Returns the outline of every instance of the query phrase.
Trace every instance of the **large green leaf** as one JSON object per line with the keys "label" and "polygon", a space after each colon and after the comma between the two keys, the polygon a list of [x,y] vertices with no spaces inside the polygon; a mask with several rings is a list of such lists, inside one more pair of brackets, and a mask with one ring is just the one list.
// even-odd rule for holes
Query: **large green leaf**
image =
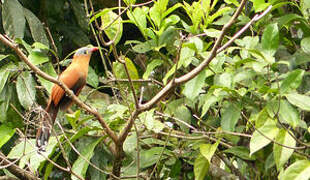
{"label": "large green leaf", "polygon": [[200,153],[207,159],[210,164],[211,162],[211,160],[214,154],[217,149],[219,142],[218,140],[216,143],[212,144],[201,144],[200,147]]}
{"label": "large green leaf", "polygon": [[240,118],[241,109],[238,104],[234,103],[229,103],[229,105],[224,109],[223,114],[221,121],[221,126],[223,130],[228,131],[234,131],[239,118]]}
{"label": "large green leaf", "polygon": [[280,180],[305,180],[310,178],[310,161],[306,160],[300,160],[296,162],[288,167],[280,177]]}
{"label": "large green leaf", "polygon": [[300,44],[302,49],[305,53],[310,54],[310,37],[307,37],[301,40],[301,44]]}
{"label": "large green leaf", "polygon": [[274,54],[278,48],[279,44],[279,32],[277,24],[269,24],[265,29],[263,33],[262,40],[262,44],[263,50],[265,50],[267,51],[269,55],[274,55]]}
{"label": "large green leaf", "polygon": [[111,40],[115,40],[114,43],[117,44],[121,38],[122,36],[123,30],[123,26],[121,17],[119,16],[110,9],[104,9],[102,14],[101,19],[102,22],[101,27],[109,38]]}
{"label": "large green leaf", "polygon": [[4,124],[3,123],[0,127],[0,150],[1,148],[15,133],[15,129],[8,126]]}
{"label": "large green leaf", "polygon": [[300,120],[299,114],[296,108],[292,106],[289,102],[285,100],[281,100],[280,105],[279,115],[280,121],[288,124],[295,128],[299,123],[301,119]]}
{"label": "large green leaf", "polygon": [[[150,149],[146,150],[142,150],[140,156],[140,168],[145,168],[154,165],[159,159],[162,152],[165,154],[166,150],[164,150],[164,147],[153,147]],[[161,158],[163,158],[162,156]]]}
{"label": "large green leaf", "polygon": [[147,26],[147,21],[146,16],[149,10],[149,8],[144,6],[142,8],[138,7],[136,8],[132,11],[127,11],[127,14],[128,18],[140,28],[140,32],[141,30],[143,34],[144,33],[143,31]]}
{"label": "large green leaf", "polygon": [[303,76],[305,71],[300,69],[298,69],[293,71],[289,73],[288,73],[287,77],[282,81],[280,88],[281,93],[285,93],[291,89],[294,90],[298,88],[302,81]]}
{"label": "large green leaf", "polygon": [[199,94],[200,92],[201,94],[202,89],[205,85],[206,72],[204,71],[202,71],[194,78],[186,83],[184,88],[182,92],[186,97],[192,100],[196,98]]}
{"label": "large green leaf", "polygon": [[33,78],[31,73],[28,71],[24,71],[18,76],[17,80],[16,87],[18,98],[21,104],[25,109],[29,110],[35,101],[36,98],[35,97],[36,91],[35,86],[35,82]]}
{"label": "large green leaf", "polygon": [[209,169],[210,165],[210,163],[208,161],[203,155],[199,154],[196,158],[194,164],[194,168],[195,180],[204,180],[205,177]]}
{"label": "large green leaf", "polygon": [[50,155],[53,150],[53,149],[57,143],[57,141],[55,137],[51,137],[49,140],[48,146],[46,148],[46,152],[41,152],[41,153],[45,156],[40,155],[37,152],[37,148],[35,145],[35,139],[28,139],[27,141],[23,141],[18,144],[15,146],[13,148],[10,152],[7,157],[11,159],[16,159],[21,158],[19,161],[19,167],[23,168],[27,164],[29,164],[31,169],[37,171],[38,168],[42,162],[46,160],[45,155],[46,156]]}
{"label": "large green leaf", "polygon": [[24,14],[28,23],[31,32],[32,38],[33,36],[34,41],[40,42],[48,47],[49,47],[49,42],[45,33],[44,27],[43,26],[40,20],[29,10],[25,8],[23,8],[24,10]]}
{"label": "large green leaf", "polygon": [[0,68],[0,93],[1,93],[6,83],[10,73],[14,67],[14,65],[10,63],[1,67]]}
{"label": "large green leaf", "polygon": [[8,36],[15,39],[16,38],[21,38],[21,40],[24,36],[25,24],[25,18],[23,8],[21,4],[20,4],[18,0],[4,0],[2,7],[2,16],[3,28]]}
{"label": "large green leaf", "polygon": [[47,55],[39,49],[32,49],[29,53],[28,59],[29,59],[32,64],[37,65],[44,63],[49,61],[49,59]]}
{"label": "large green leaf", "polygon": [[303,110],[310,111],[310,97],[308,96],[303,95],[296,93],[289,93],[291,94],[287,94],[286,97],[290,103],[298,107]]}
{"label": "large green leaf", "polygon": [[[86,172],[88,168],[89,164],[88,162],[89,162],[94,153],[94,150],[98,143],[102,141],[104,137],[97,139],[93,139],[91,143],[85,146],[85,148],[79,153],[81,154],[75,162],[73,163],[72,170],[74,172],[78,175],[84,178],[85,178]],[[78,178],[72,174],[70,179],[77,180]]]}
{"label": "large green leaf", "polygon": [[[190,111],[185,105],[182,105],[175,108],[175,117],[188,124],[191,124],[192,115]],[[178,121],[176,121],[176,125],[177,123],[180,127],[182,131],[183,132],[187,132],[188,134],[189,128],[189,127],[183,123],[182,123]]]}
{"label": "large green leaf", "polygon": [[[267,145],[272,141],[268,140],[271,139],[274,139],[277,135],[279,130],[276,125],[275,121],[271,119],[268,119],[262,127],[258,128],[258,130],[254,131],[254,132],[250,141],[250,155],[261,149]],[[270,138],[268,139],[266,137]]]}
{"label": "large green leaf", "polygon": [[[276,164],[278,170],[280,170],[288,160],[290,158],[294,151],[294,149],[287,148],[277,144],[274,144],[273,148],[274,152],[274,157]],[[287,130],[281,129],[275,139],[276,142],[286,146],[292,147],[294,148],[296,144],[296,143],[295,139],[286,131]]]}

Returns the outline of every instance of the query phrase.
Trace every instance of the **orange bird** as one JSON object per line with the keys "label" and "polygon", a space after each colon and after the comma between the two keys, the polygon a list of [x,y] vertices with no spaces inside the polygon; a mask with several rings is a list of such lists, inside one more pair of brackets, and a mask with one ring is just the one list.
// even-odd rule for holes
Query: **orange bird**
{"label": "orange bird", "polygon": [[[45,110],[47,113],[42,120],[40,127],[37,132],[36,139],[36,145],[40,150],[44,151],[51,133],[51,130],[57,116],[59,109],[64,111],[68,109],[72,104],[72,99],[67,96],[62,88],[56,84],[54,84],[47,106]],[[78,96],[83,87],[85,86],[88,72],[89,62],[91,57],[91,53],[99,49],[96,47],[88,48],[90,47],[84,47],[77,50],[73,57],[72,63],[68,66],[66,70],[61,73],[59,77],[59,81],[63,83],[69,88]]]}

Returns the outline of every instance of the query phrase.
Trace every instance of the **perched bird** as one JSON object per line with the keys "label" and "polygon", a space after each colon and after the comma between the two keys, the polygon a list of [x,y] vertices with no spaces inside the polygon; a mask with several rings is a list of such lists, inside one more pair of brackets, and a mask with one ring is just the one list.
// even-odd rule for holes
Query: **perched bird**
{"label": "perched bird", "polygon": [[[41,151],[45,151],[45,146],[47,145],[51,132],[51,130],[57,116],[59,109],[64,111],[68,109],[72,104],[72,99],[67,96],[62,88],[56,84],[53,85],[51,93],[46,109],[46,115],[42,118],[40,126],[37,132],[36,139],[36,145]],[[58,79],[63,83],[77,95],[78,95],[84,86],[85,86],[88,72],[89,62],[91,57],[91,53],[99,49],[96,47],[84,47],[77,50],[73,57],[72,63],[61,73]]]}

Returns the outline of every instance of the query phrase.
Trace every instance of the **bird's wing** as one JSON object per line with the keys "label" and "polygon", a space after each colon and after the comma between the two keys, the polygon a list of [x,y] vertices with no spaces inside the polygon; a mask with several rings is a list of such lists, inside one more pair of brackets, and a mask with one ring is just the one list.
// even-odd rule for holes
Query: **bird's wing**
{"label": "bird's wing", "polygon": [[[62,82],[69,88],[77,95],[78,95],[81,89],[82,89],[86,82],[86,76],[85,76],[76,70],[76,69],[68,67],[60,76],[59,80]],[[52,89],[52,92],[51,97],[55,105],[61,105],[58,103],[63,103],[62,100],[63,99],[64,99],[65,92],[64,91],[61,87],[55,84]]]}

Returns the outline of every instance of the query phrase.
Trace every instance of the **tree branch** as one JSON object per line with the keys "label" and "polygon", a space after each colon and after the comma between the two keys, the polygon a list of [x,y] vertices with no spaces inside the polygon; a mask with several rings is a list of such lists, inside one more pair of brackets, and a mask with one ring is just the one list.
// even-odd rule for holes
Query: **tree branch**
{"label": "tree branch", "polygon": [[27,64],[33,71],[35,73],[43,78],[60,86],[71,99],[79,106],[95,116],[100,123],[101,125],[104,129],[106,133],[116,144],[118,140],[116,134],[113,132],[102,118],[100,114],[94,109],[93,108],[86,105],[86,104],[79,100],[77,96],[64,84],[53,77],[40,70],[39,68],[32,64],[16,43],[14,42],[10,39],[0,34],[0,41],[4,44],[10,47],[19,56],[21,60]]}

